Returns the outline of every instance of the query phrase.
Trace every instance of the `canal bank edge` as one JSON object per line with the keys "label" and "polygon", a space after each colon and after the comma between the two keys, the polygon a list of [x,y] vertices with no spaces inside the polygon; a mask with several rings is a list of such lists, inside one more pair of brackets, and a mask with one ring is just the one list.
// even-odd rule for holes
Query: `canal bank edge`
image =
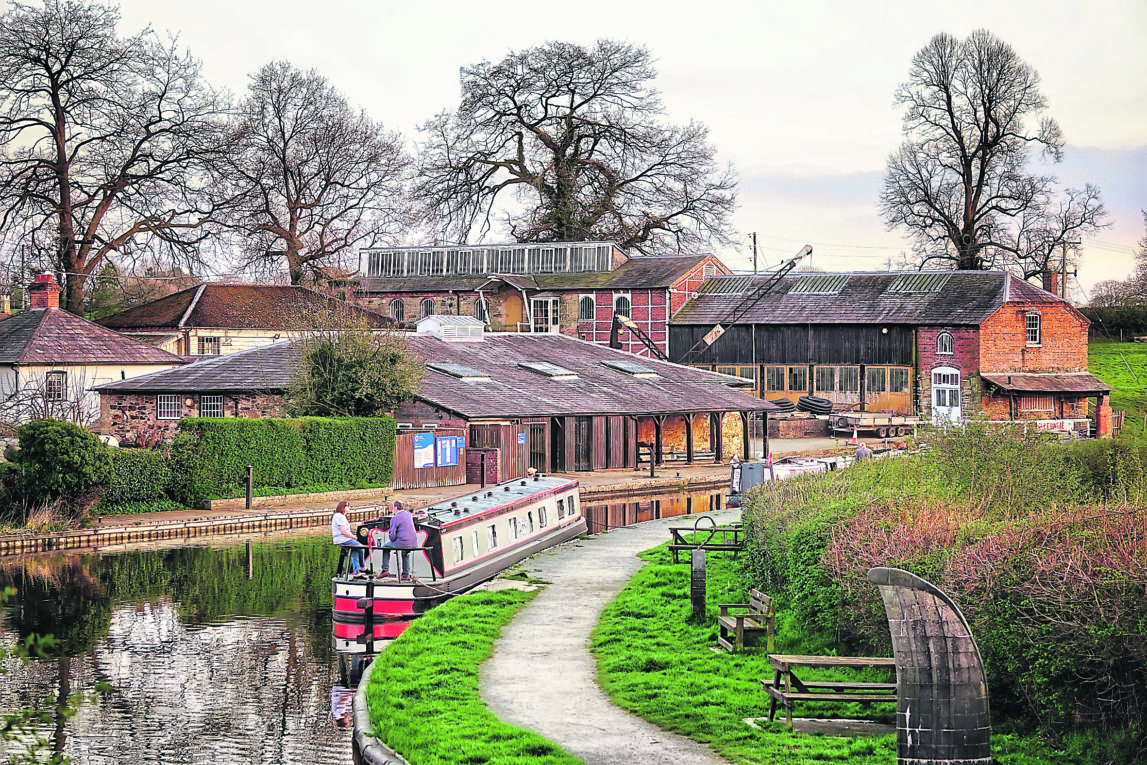
{"label": "canal bank edge", "polygon": [[355,765],[410,765],[406,760],[372,736],[373,729],[370,721],[366,693],[375,664],[373,660],[362,675],[352,700],[352,719],[353,731],[352,752]]}
{"label": "canal bank edge", "polygon": [[[94,550],[113,545],[228,534],[251,533],[317,527],[330,523],[330,510],[280,508],[219,517],[188,520],[142,520],[143,516],[132,525],[100,526],[45,535],[16,535],[0,536],[0,557],[33,553],[73,550]],[[636,479],[628,475],[615,484],[581,488],[579,494],[582,505],[626,501],[670,491],[689,492],[716,491],[728,486],[728,478],[707,476],[667,477]],[[376,511],[374,507],[348,511],[348,520],[355,522],[372,519]],[[330,499],[332,506],[335,500],[346,498],[348,491],[306,495],[310,501]],[[293,500],[302,502],[296,494]]]}

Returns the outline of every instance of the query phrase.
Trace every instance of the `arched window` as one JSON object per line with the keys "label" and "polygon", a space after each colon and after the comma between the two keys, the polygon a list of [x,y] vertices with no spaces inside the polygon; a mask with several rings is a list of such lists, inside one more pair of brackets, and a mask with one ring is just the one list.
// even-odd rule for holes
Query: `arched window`
{"label": "arched window", "polygon": [[478,298],[474,304],[473,312],[474,318],[487,324],[489,323],[490,308],[490,304],[488,300],[484,298]]}
{"label": "arched window", "polygon": [[630,298],[624,295],[620,295],[615,298],[614,309],[614,314],[629,318],[630,314]]}
{"label": "arched window", "polygon": [[585,295],[580,298],[579,303],[579,321],[591,321],[595,319],[595,302],[593,296]]}
{"label": "arched window", "polygon": [[424,298],[420,304],[420,318],[424,318],[435,314],[435,310],[434,301],[429,298]]}
{"label": "arched window", "polygon": [[398,322],[403,322],[405,319],[405,307],[404,302],[400,299],[395,299],[391,301],[390,308],[390,314],[393,319]]}
{"label": "arched window", "polygon": [[943,332],[938,335],[936,343],[936,354],[951,355],[954,353],[954,342],[953,335],[947,332]]}

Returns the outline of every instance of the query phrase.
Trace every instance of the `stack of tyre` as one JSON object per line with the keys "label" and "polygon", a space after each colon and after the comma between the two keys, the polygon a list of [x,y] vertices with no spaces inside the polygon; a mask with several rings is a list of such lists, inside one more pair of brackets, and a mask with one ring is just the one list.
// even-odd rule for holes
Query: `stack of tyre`
{"label": "stack of tyre", "polygon": [[789,399],[785,398],[769,401],[776,406],[780,413],[786,414],[796,411],[796,405]]}
{"label": "stack of tyre", "polygon": [[818,415],[831,415],[833,403],[827,398],[805,395],[798,398],[797,408],[801,411],[807,412]]}

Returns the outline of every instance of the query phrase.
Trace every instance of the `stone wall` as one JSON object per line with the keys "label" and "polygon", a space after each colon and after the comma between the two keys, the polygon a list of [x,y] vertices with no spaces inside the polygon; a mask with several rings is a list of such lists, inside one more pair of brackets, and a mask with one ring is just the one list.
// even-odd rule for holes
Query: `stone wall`
{"label": "stone wall", "polygon": [[[103,393],[100,397],[101,415],[100,432],[114,437],[123,445],[149,446],[170,441],[179,433],[178,420],[160,420],[157,416],[157,394],[133,393]],[[285,416],[285,405],[281,396],[269,394],[253,393],[224,396],[224,417],[252,418]],[[200,397],[196,394],[181,394],[181,417],[200,417],[199,404]]]}

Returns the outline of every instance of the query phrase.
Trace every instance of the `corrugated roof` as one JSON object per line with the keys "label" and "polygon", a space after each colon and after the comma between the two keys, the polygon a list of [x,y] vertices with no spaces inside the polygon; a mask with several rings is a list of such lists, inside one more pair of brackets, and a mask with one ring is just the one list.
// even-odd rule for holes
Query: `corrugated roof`
{"label": "corrugated roof", "polygon": [[1110,393],[1111,387],[1090,373],[1077,373],[1041,374],[992,373],[980,373],[983,379],[1002,389],[1019,392],[1042,393]]}
{"label": "corrugated roof", "polygon": [[152,330],[202,328],[291,330],[299,328],[309,315],[328,310],[348,312],[364,320],[371,326],[388,326],[394,323],[389,318],[346,302],[300,286],[287,285],[220,284],[202,284],[104,318],[99,323],[108,328],[120,330]]}
{"label": "corrugated roof", "polygon": [[183,364],[182,358],[147,343],[119,334],[59,308],[28,309],[0,322],[0,363],[7,364]]}
{"label": "corrugated roof", "polygon": [[[448,343],[427,335],[406,335],[412,351],[436,366],[457,365],[490,376],[490,382],[464,380],[442,373],[427,375],[416,398],[472,419],[499,417],[553,416],[592,414],[642,415],[683,412],[772,410],[776,407],[736,389],[750,382],[736,378],[642,357],[640,363],[660,376],[646,380],[605,366],[603,362],[633,360],[633,355],[556,334],[507,333],[487,336],[482,343]],[[299,361],[299,345],[285,341],[253,350],[203,360],[178,370],[171,370],[101,385],[100,392],[221,392],[246,390],[281,391],[289,385],[290,367]],[[555,380],[521,368],[523,362],[551,361],[577,373],[577,380]]]}
{"label": "corrugated roof", "polygon": [[[822,324],[835,323],[850,324],[978,325],[994,313],[1005,301],[1006,294],[1014,301],[1051,303],[1064,301],[1030,284],[1011,278],[1003,272],[948,271],[944,272],[888,272],[815,275],[827,283],[830,277],[847,277],[836,294],[800,294],[793,289],[810,275],[792,274],[785,277],[757,302],[738,323],[744,324]],[[754,276],[718,277],[708,280],[672,319],[672,324],[716,324],[728,320],[733,309],[742,302],[743,297],[772,276]]]}
{"label": "corrugated roof", "polygon": [[646,256],[634,257],[612,271],[522,275],[510,274],[499,274],[488,277],[434,277],[430,276],[365,278],[361,280],[359,291],[363,293],[415,293],[477,290],[494,277],[518,289],[564,291],[590,289],[641,289],[670,288],[706,259],[709,255],[690,255],[686,256]]}

